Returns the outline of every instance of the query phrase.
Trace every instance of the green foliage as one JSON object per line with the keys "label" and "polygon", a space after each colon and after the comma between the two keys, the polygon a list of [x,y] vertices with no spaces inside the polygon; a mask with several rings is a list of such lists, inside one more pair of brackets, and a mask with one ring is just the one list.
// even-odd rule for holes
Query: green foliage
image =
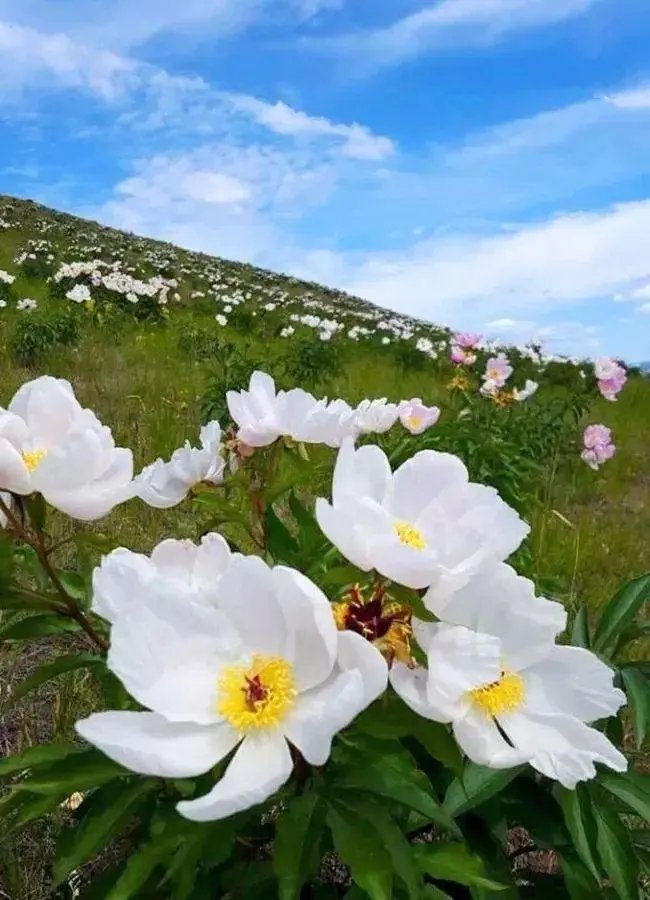
{"label": "green foliage", "polygon": [[343,353],[339,343],[334,340],[322,341],[314,335],[308,339],[302,338],[291,343],[286,362],[288,376],[294,382],[303,386],[308,390],[315,390],[326,383],[340,372],[343,364]]}
{"label": "green foliage", "polygon": [[79,320],[73,311],[45,315],[33,314],[22,316],[15,329],[10,341],[10,350],[16,362],[25,366],[35,366],[41,363],[51,352],[60,347],[70,347],[78,344],[80,337],[80,329]]}

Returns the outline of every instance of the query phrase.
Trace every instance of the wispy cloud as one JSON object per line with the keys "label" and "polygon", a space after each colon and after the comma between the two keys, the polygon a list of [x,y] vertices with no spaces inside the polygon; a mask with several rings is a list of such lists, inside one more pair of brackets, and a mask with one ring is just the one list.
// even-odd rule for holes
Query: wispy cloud
{"label": "wispy cloud", "polygon": [[353,159],[380,160],[392,155],[396,149],[392,139],[372,133],[368,128],[357,123],[349,125],[335,123],[324,117],[312,116],[291,107],[282,101],[272,104],[250,96],[232,94],[224,96],[230,101],[234,109],[247,115],[276,134],[299,137],[325,137],[342,138],[342,154]]}
{"label": "wispy cloud", "polygon": [[426,53],[449,50],[453,47],[497,42],[512,32],[551,25],[584,13],[600,0],[442,0],[396,20],[387,26],[350,32],[314,41],[313,46],[323,51],[355,60],[361,70],[371,70],[397,64]]}

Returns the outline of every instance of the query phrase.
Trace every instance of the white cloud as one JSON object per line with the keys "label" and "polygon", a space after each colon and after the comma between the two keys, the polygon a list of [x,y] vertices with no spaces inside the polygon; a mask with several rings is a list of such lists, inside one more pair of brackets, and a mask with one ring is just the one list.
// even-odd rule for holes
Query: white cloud
{"label": "white cloud", "polygon": [[605,98],[608,102],[617,107],[624,109],[645,109],[650,108],[650,86],[641,86],[636,88],[616,93]]}
{"label": "white cloud", "polygon": [[522,308],[538,311],[584,301],[609,299],[613,294],[650,275],[650,200],[612,206],[599,212],[561,215],[540,223],[524,225],[513,231],[492,236],[446,236],[420,243],[404,254],[375,254],[358,261],[350,261],[343,285],[352,291],[382,305],[416,314],[435,321],[481,321],[488,310],[515,319]]}
{"label": "white cloud", "polygon": [[350,125],[333,123],[329,119],[318,116],[311,116],[301,111],[294,109],[282,101],[272,104],[247,95],[230,94],[226,95],[235,110],[250,116],[258,123],[278,134],[300,137],[331,137],[343,139],[342,154],[350,158],[368,160],[381,160],[393,154],[395,150],[394,142],[386,137],[372,133],[368,128],[357,123]]}
{"label": "white cloud", "polygon": [[641,305],[641,306],[636,309],[636,312],[644,314],[650,314],[650,302],[648,302]]}
{"label": "white cloud", "polygon": [[324,50],[343,55],[347,58],[356,57],[360,68],[378,68],[399,63],[427,52],[447,50],[452,46],[490,43],[500,39],[509,32],[553,24],[583,13],[600,0],[440,0],[440,2],[403,17],[384,27],[349,33],[323,39],[315,45]]}
{"label": "white cloud", "polygon": [[0,22],[0,92],[14,93],[24,87],[52,87],[87,90],[107,100],[114,100],[132,87],[138,66],[133,62],[116,54],[79,45],[63,34],[44,34],[33,29]]}

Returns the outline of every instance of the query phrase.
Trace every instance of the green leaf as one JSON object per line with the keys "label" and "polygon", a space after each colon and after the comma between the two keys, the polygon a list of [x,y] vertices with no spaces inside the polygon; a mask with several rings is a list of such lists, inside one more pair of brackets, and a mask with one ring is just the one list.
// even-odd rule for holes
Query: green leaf
{"label": "green leaf", "polygon": [[596,880],[585,865],[575,856],[568,856],[562,855],[560,859],[562,871],[567,889],[572,900],[593,900],[601,895],[601,887],[600,882]]}
{"label": "green leaf", "polygon": [[295,559],[298,552],[298,545],[285,524],[281,520],[276,513],[271,505],[266,507],[264,515],[267,548],[275,562],[290,562]]}
{"label": "green leaf", "polygon": [[57,608],[57,603],[60,603],[60,596],[53,594],[49,595],[45,594],[41,594],[25,589],[7,587],[0,590],[0,609],[21,612],[36,612],[47,611],[51,612]]}
{"label": "green leaf", "polygon": [[129,859],[123,871],[106,897],[106,900],[128,900],[141,896],[140,889],[146,885],[153,873],[170,851],[169,843],[159,838],[139,848]]}
{"label": "green leaf", "polygon": [[363,820],[367,831],[373,830],[377,833],[386,853],[391,859],[394,871],[403,883],[411,900],[419,900],[422,888],[422,879],[413,855],[413,849],[385,807],[374,801],[367,798],[356,798],[351,801],[343,802],[337,798],[334,802],[337,810],[342,813],[349,813]]}
{"label": "green leaf", "polygon": [[291,800],[276,822],[276,835],[274,847],[273,861],[275,873],[278,880],[278,900],[297,900],[300,896],[302,886],[310,875],[318,869],[320,840],[325,824],[326,807],[320,797],[314,793],[305,793]]}
{"label": "green leaf", "polygon": [[615,773],[607,771],[601,772],[598,778],[598,784],[625,804],[632,811],[648,822],[650,822],[650,775],[631,770],[625,773]]}
{"label": "green leaf", "polygon": [[51,744],[36,745],[28,748],[21,753],[0,760],[0,777],[2,777],[27,770],[39,765],[46,764],[65,759],[73,754],[81,754],[85,752],[85,748],[73,743],[49,743]]}
{"label": "green leaf", "polygon": [[566,825],[578,855],[596,881],[600,881],[600,871],[594,855],[596,846],[596,828],[589,796],[583,786],[579,784],[575,790],[559,789],[559,800],[563,813]]}
{"label": "green leaf", "polygon": [[464,843],[433,843],[415,845],[414,850],[417,861],[422,871],[431,877],[446,881],[450,881],[470,887],[482,887],[494,891],[506,890],[508,886],[491,878],[481,857],[472,853]]}
{"label": "green leaf", "polygon": [[524,770],[523,766],[502,770],[492,769],[472,763],[468,763],[464,770],[462,778],[457,778],[450,784],[445,796],[443,805],[450,815],[455,817],[483,803],[502,790]]}
{"label": "green leaf", "polygon": [[463,770],[463,757],[456,743],[447,726],[425,719],[414,713],[410,733],[424,748],[432,757],[460,776]]}
{"label": "green leaf", "polygon": [[82,576],[77,571],[71,571],[59,570],[57,574],[61,582],[68,593],[71,597],[85,606],[87,603],[87,587]]}
{"label": "green leaf", "polygon": [[392,862],[380,834],[362,817],[346,808],[330,807],[327,816],[327,822],[332,834],[335,849],[350,869],[353,880],[374,900],[392,900],[393,892],[393,873]]}
{"label": "green leaf", "polygon": [[426,818],[459,835],[458,829],[450,815],[439,803],[435,797],[425,774],[416,768],[415,763],[406,756],[391,755],[374,758],[372,766],[364,765],[337,772],[336,787],[354,791],[358,790],[366,791],[396,802],[419,813]]}
{"label": "green leaf", "polygon": [[594,818],[596,823],[598,854],[605,870],[621,900],[638,900],[637,882],[639,875],[639,864],[628,831],[619,819],[618,814],[603,804],[593,805]]}
{"label": "green leaf", "polygon": [[624,684],[625,692],[627,696],[635,733],[636,746],[639,750],[643,745],[650,720],[650,682],[640,670],[633,668],[622,668],[621,673]]}
{"label": "green leaf", "polygon": [[629,582],[619,589],[603,610],[593,641],[593,649],[597,652],[606,654],[615,649],[618,639],[627,627],[631,624],[644,603],[650,601],[650,572]]}
{"label": "green leaf", "polygon": [[66,792],[45,796],[38,796],[19,790],[15,790],[5,796],[0,804],[0,836],[5,839],[21,830],[32,822],[56,810],[67,796]]}
{"label": "green leaf", "polygon": [[118,785],[110,784],[93,793],[84,803],[80,810],[82,818],[78,825],[68,828],[61,833],[57,850],[57,857],[54,869],[54,886],[58,886],[74,869],[90,859],[107,845],[110,840],[117,834],[149,793],[158,786],[154,780],[143,780],[137,782]]}
{"label": "green leaf", "polygon": [[574,621],[571,634],[571,645],[589,649],[590,645],[590,639],[588,615],[588,608],[584,605],[579,608]]}
{"label": "green leaf", "polygon": [[0,630],[0,640],[20,640],[53,636],[65,633],[71,633],[80,631],[80,626],[75,620],[61,615],[51,614],[44,614],[26,617],[17,621],[13,621]]}
{"label": "green leaf", "polygon": [[61,656],[51,662],[45,663],[40,666],[29,676],[14,688],[4,704],[5,709],[10,707],[40,685],[66,672],[74,671],[83,668],[104,667],[105,663],[101,658],[88,654],[78,654],[69,656]]}
{"label": "green leaf", "polygon": [[75,756],[74,765],[66,758],[37,769],[30,774],[28,778],[20,783],[21,789],[33,793],[46,794],[64,791],[68,794],[78,791],[88,790],[117,778],[132,774],[93,748],[85,750]]}

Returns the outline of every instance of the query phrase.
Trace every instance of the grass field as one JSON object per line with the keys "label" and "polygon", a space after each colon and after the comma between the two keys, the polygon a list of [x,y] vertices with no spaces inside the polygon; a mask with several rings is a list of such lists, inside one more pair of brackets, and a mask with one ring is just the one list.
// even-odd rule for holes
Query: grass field
{"label": "grass field", "polygon": [[[160,455],[166,458],[187,439],[195,442],[202,416],[202,403],[212,383],[226,383],[224,343],[247,354],[247,359],[278,372],[287,383],[299,383],[300,366],[308,368],[304,357],[282,369],[294,346],[318,345],[322,370],[310,379],[320,393],[356,402],[365,397],[419,397],[442,408],[442,421],[457,414],[458,402],[446,386],[452,373],[446,359],[425,356],[412,368],[394,331],[376,331],[375,324],[383,319],[401,323],[393,326],[434,342],[447,337],[445,330],[393,316],[336,293],[122,235],[8,199],[0,197],[0,220],[3,216],[14,226],[0,231],[0,268],[17,275],[7,308],[0,310],[0,405],[6,405],[18,385],[42,372],[70,379],[80,400],[112,428],[118,444],[133,448],[137,469]],[[534,528],[530,541],[534,573],[541,583],[553,583],[556,595],[572,610],[584,602],[596,613],[621,582],[650,568],[650,378],[632,377],[616,404],[597,398],[581,423],[602,422],[612,427],[618,449],[617,456],[596,474],[579,459],[581,428],[576,429],[573,451],[543,458],[543,474],[526,515]],[[168,303],[169,314],[158,321],[137,321],[127,314],[102,318],[100,310],[71,309],[82,324],[75,345],[38,349],[29,365],[16,359],[15,333],[27,321],[38,322],[74,304],[50,298],[50,288],[44,276],[26,273],[14,260],[34,242],[48,242],[36,255],[54,254],[53,270],[61,261],[95,258],[135,265],[142,277],[151,277],[163,260],[178,282],[179,299]],[[70,734],[75,717],[93,705],[93,680],[87,675],[66,678],[17,706],[0,726],[0,749],[4,754],[56,734]],[[0,896],[20,900],[44,897],[54,829],[40,826],[16,843],[0,846]],[[148,550],[164,536],[196,537],[196,523],[187,504],[161,514],[133,500],[102,522],[99,528],[134,549]],[[290,315],[309,312],[350,324],[370,323],[377,334],[361,342],[322,342],[303,324],[296,337],[284,338],[277,334]],[[30,657],[19,656],[11,646],[0,646],[0,686],[10,685],[48,655],[62,653],[76,637],[55,642],[40,642]],[[214,321],[232,295],[244,297],[224,329]],[[14,301],[27,297],[38,301],[37,312],[17,312]],[[263,310],[271,295],[285,297],[275,310]],[[217,272],[222,290],[219,302],[210,294]],[[531,403],[544,403],[543,387]],[[241,320],[242,308],[254,314]]]}

